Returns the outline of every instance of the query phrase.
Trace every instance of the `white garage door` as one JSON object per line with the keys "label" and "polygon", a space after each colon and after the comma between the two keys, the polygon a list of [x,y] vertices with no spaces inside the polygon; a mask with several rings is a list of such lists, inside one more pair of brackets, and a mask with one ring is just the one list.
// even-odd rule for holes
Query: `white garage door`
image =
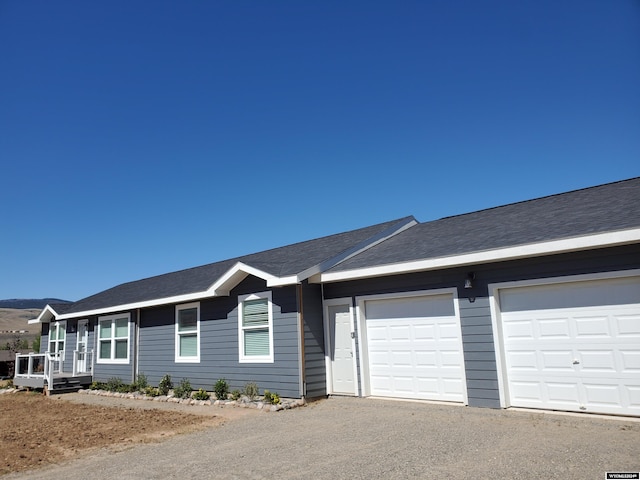
{"label": "white garage door", "polygon": [[460,324],[455,314],[453,295],[442,294],[365,301],[365,309],[368,362],[371,395],[378,396],[464,402],[463,359]]}
{"label": "white garage door", "polygon": [[509,400],[512,406],[618,414],[640,415],[640,276],[615,279],[577,282],[500,290],[499,295]]}

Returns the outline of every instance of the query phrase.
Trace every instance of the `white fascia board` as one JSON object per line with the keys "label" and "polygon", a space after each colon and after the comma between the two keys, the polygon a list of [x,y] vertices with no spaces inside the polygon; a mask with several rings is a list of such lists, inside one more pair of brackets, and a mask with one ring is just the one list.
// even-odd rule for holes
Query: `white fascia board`
{"label": "white fascia board", "polygon": [[238,262],[218,279],[208,290],[210,296],[227,296],[232,288],[239,284],[246,276],[251,275],[261,278],[267,281],[267,286],[277,285],[280,278],[253,267],[241,262]]}
{"label": "white fascia board", "polygon": [[58,316],[58,319],[62,320],[94,315],[101,315],[124,311],[157,306],[161,305],[177,303],[185,303],[195,301],[214,296],[207,291],[203,292],[200,292],[156,299],[146,301],[117,305],[96,309],[70,313]]}
{"label": "white fascia board", "polygon": [[280,280],[279,278],[243,263],[239,261],[223,275],[210,287],[205,291],[155,299],[139,302],[117,305],[96,309],[60,315],[57,318],[61,320],[75,318],[82,316],[97,315],[102,315],[117,312],[157,306],[162,305],[193,302],[207,298],[211,298],[221,296],[228,296],[231,289],[243,280],[248,275],[254,275],[267,281],[267,285],[271,286],[272,282]]}
{"label": "white fascia board", "polygon": [[37,318],[28,320],[28,324],[48,323],[51,319],[56,317],[57,313],[51,306],[47,304],[43,310],[40,313]]}
{"label": "white fascia board", "polygon": [[322,273],[313,280],[324,283],[400,274],[461,266],[510,260],[554,254],[564,253],[636,243],[640,241],[640,229],[626,230],[565,239],[490,250],[459,255],[384,265],[343,271]]}

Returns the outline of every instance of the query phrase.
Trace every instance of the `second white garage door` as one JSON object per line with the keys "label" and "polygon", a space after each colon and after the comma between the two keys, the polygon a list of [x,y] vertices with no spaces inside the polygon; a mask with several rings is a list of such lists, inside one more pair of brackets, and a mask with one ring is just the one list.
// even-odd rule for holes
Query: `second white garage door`
{"label": "second white garage door", "polygon": [[501,327],[509,403],[514,406],[617,414],[640,415],[640,277],[631,277],[558,283],[547,285],[500,289]]}
{"label": "second white garage door", "polygon": [[364,301],[365,311],[366,338],[369,378],[369,393],[374,396],[464,402],[465,398],[462,344],[460,323],[455,311],[453,294],[440,294],[395,298],[383,298]]}

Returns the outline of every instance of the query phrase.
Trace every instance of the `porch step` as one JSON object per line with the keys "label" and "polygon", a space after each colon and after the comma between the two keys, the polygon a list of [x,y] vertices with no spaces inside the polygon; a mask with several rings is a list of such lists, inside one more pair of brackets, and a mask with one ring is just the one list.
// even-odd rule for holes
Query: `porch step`
{"label": "porch step", "polygon": [[54,377],[52,386],[46,390],[48,395],[75,392],[90,385],[92,380],[91,375],[84,375],[82,376],[58,376]]}

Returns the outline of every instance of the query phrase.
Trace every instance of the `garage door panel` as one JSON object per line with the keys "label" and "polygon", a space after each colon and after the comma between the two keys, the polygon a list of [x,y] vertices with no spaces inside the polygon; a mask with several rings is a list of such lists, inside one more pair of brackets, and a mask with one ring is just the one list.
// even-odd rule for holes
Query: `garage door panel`
{"label": "garage door panel", "polygon": [[[529,381],[521,380],[513,380],[511,383],[511,393],[512,399],[517,401],[523,405],[521,406],[532,406],[531,402],[536,405],[543,403],[541,382],[534,380]],[[528,403],[521,403],[526,402]]]}
{"label": "garage door panel", "polygon": [[559,317],[557,318],[541,318],[537,320],[537,324],[532,321],[532,325],[537,326],[538,333],[535,337],[546,340],[559,340],[571,338],[570,330],[569,319],[565,317]]}
{"label": "garage door panel", "polygon": [[600,382],[593,384],[587,382],[583,382],[587,403],[592,406],[597,406],[618,407],[623,404],[622,398],[621,398],[619,385],[617,384],[606,385]]}
{"label": "garage door panel", "polygon": [[640,351],[636,350],[620,350],[621,367],[622,373],[629,374],[640,374]]}
{"label": "garage door panel", "polygon": [[617,337],[621,338],[640,339],[640,315],[627,314],[613,316],[617,332]]}
{"label": "garage door panel", "polygon": [[616,358],[615,351],[610,349],[602,350],[579,350],[579,357],[581,360],[579,364],[579,370],[585,373],[609,373],[614,374],[618,371],[618,367],[616,364]]}
{"label": "garage door panel", "polygon": [[415,352],[415,364],[417,368],[437,368],[442,362],[438,362],[438,354],[434,351],[419,350]]}
{"label": "garage door panel", "polygon": [[539,352],[540,363],[542,367],[542,369],[557,372],[565,372],[574,373],[575,369],[573,363],[574,355],[571,350],[556,350],[554,351],[545,351]]}
{"label": "garage door panel", "polygon": [[579,402],[580,395],[579,394],[579,385],[575,382],[569,381],[567,382],[546,382],[541,386],[546,387],[548,401],[557,405],[562,404],[574,405]]}
{"label": "garage door panel", "polygon": [[640,414],[640,385],[636,385],[628,386],[630,385],[625,385],[624,389],[628,399],[630,407],[637,410]]}
{"label": "garage door panel", "polygon": [[456,368],[460,370],[462,369],[462,361],[459,348],[454,350],[440,350],[439,354],[440,362],[440,367],[445,368],[447,367]]}
{"label": "garage door panel", "polygon": [[514,371],[528,370],[535,371],[539,369],[537,360],[538,356],[535,350],[522,350],[518,351],[512,351],[507,353],[507,363],[510,369]]}
{"label": "garage door panel", "polygon": [[640,277],[627,277],[613,280],[601,280],[504,289],[499,292],[501,319],[502,347],[507,375],[507,383],[511,405],[520,406],[606,413],[639,414],[638,391],[640,383]]}
{"label": "garage door panel", "polygon": [[574,320],[576,327],[576,338],[611,338],[610,323],[610,319],[608,315],[586,316],[575,315]]}
{"label": "garage door panel", "polygon": [[452,294],[408,297],[365,301],[365,316],[369,365],[370,391],[372,395],[419,399],[463,401],[463,361],[460,325],[455,313]]}
{"label": "garage door panel", "polygon": [[510,321],[504,323],[503,328],[505,337],[511,339],[512,341],[521,340],[530,340],[536,337],[533,330],[534,324],[528,319],[524,319],[520,320],[510,319]]}

